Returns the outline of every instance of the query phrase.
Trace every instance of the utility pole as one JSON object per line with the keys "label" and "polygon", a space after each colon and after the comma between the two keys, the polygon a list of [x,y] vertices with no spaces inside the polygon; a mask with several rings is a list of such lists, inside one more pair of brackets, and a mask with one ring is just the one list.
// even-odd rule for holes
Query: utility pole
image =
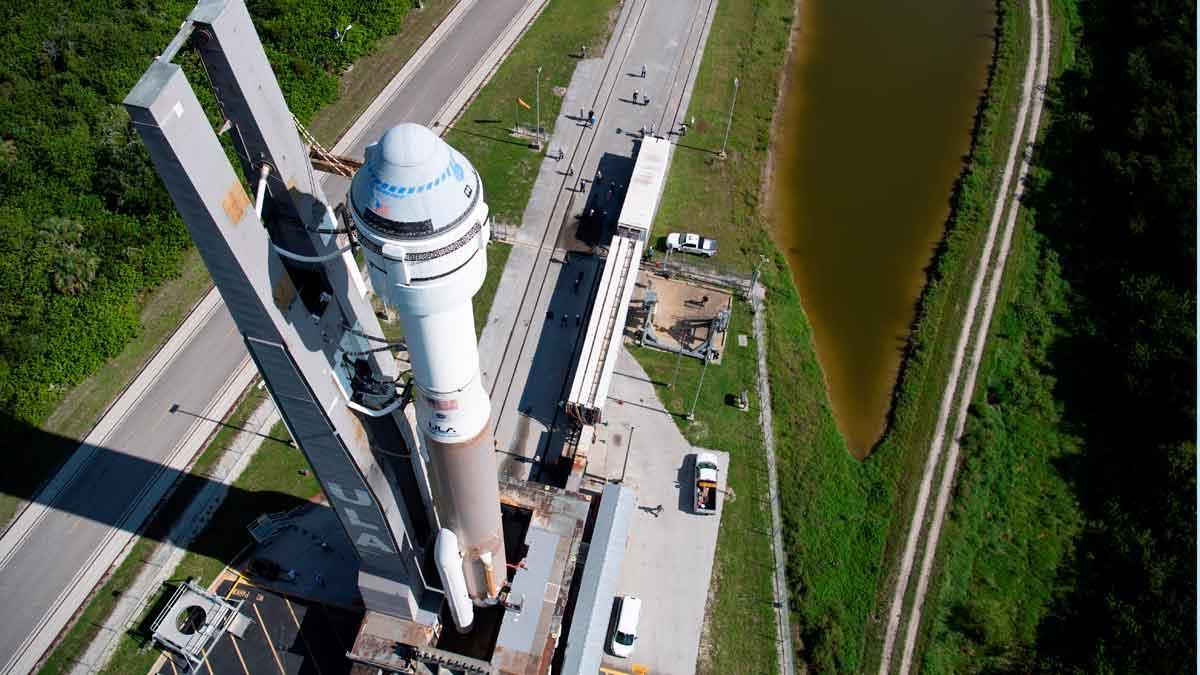
{"label": "utility pole", "polygon": [[539,65],[537,68],[537,80],[535,84],[535,94],[536,120],[536,132],[535,149],[541,149],[542,133],[542,128],[540,122],[540,81],[543,68]]}
{"label": "utility pole", "polygon": [[704,363],[700,380],[699,381],[692,407],[686,419],[690,422],[695,420],[694,412],[697,406],[698,400],[702,387],[704,378],[709,360],[709,355],[705,352],[704,359]]}
{"label": "utility pole", "polygon": [[724,138],[719,156],[722,160],[727,157],[726,150],[727,143],[730,132],[732,121],[739,85],[739,80],[735,77],[733,81],[733,95],[727,122],[727,129]]}

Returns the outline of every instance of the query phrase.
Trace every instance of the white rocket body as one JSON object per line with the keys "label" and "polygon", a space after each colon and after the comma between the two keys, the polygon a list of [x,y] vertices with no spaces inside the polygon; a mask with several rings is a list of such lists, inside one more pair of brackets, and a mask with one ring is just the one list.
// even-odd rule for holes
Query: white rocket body
{"label": "white rocket body", "polygon": [[468,595],[477,606],[496,604],[506,570],[495,459],[490,420],[490,402],[481,382],[471,300],[482,284],[486,270],[486,246],[490,233],[481,180],[467,159],[422,125],[404,124],[387,131],[378,143],[365,149],[365,163],[351,182],[349,207],[365,253],[372,287],[385,303],[395,308],[403,325],[416,385],[415,401],[418,422],[432,474],[434,504],[443,527],[453,531],[462,557]]}
{"label": "white rocket body", "polygon": [[435,545],[434,559],[436,568],[442,581],[444,591],[453,621],[460,632],[467,632],[472,627],[474,619],[474,607],[467,591],[464,572],[463,559],[456,535],[450,530],[444,528],[439,531]]}

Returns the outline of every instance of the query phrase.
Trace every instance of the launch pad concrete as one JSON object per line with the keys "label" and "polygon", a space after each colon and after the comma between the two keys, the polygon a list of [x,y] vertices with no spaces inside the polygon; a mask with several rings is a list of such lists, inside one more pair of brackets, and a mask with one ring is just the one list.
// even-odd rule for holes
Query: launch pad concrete
{"label": "launch pad concrete", "polygon": [[[682,436],[671,413],[664,409],[647,374],[627,351],[622,348],[613,380],[607,423],[597,429],[598,441],[607,446],[607,478],[635,490],[638,506],[630,531],[627,551],[617,594],[638,596],[644,601],[636,650],[629,660],[606,655],[603,666],[626,671],[638,663],[654,673],[686,674],[695,672],[721,517],[729,496],[725,494],[729,460],[727,452],[694,447]],[[692,462],[697,451],[716,452],[719,466],[720,509],[716,515],[695,515],[690,508],[693,485]]]}
{"label": "launch pad concrete", "polygon": [[[654,316],[653,329],[659,343],[667,347],[697,350],[710,335],[709,323],[723,310],[732,310],[732,296],[730,292],[674,279],[670,279],[645,271],[641,271],[633,296],[633,307],[626,329],[626,337],[636,342],[640,336],[645,316],[644,305],[647,292],[654,292],[657,302]],[[712,341],[710,347],[716,350],[718,355],[709,362],[719,364],[724,353],[727,335],[724,330],[711,335]]]}

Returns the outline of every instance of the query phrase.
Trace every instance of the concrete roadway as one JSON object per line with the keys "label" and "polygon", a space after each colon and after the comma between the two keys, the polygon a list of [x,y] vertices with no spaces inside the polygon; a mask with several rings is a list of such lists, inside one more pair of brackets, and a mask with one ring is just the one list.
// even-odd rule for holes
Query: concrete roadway
{"label": "concrete roadway", "polygon": [[[139,529],[157,498],[149,491],[154,480],[173,477],[163,469],[173,458],[186,465],[188,440],[207,435],[197,419],[183,410],[221,418],[232,404],[209,406],[241,374],[245,379],[247,358],[242,339],[219,298],[212,297],[212,310],[193,318],[195,335],[165,360],[155,377],[139,378],[127,393],[136,402],[124,410],[110,410],[98,425],[108,429],[101,447],[83,445],[54,479],[0,537],[0,607],[6,608],[0,626],[0,673],[28,673],[73,613],[87,598],[100,574],[119,558],[122,546],[113,546],[114,539]],[[464,0],[445,21],[450,22],[421,49],[425,57],[407,80],[367,111],[378,115],[350,142],[347,154],[358,155],[388,127],[403,121],[430,123],[461,86],[476,87],[491,68],[476,76],[477,64],[519,26],[512,25],[531,5],[541,6],[540,0]],[[335,203],[341,200],[345,187],[332,181],[325,189]],[[171,412],[176,403],[182,412]]]}
{"label": "concrete roadway", "polygon": [[[576,256],[563,265],[561,249],[578,247],[572,224],[588,202],[606,210],[608,225],[615,224],[632,168],[641,128],[654,125],[658,136],[677,140],[671,132],[685,116],[716,4],[711,0],[632,1],[625,4],[604,55],[581,62],[571,80],[549,144],[551,154],[561,148],[566,156],[558,162],[548,157],[542,164],[520,226],[511,235],[516,241],[480,342],[482,375],[490,392],[502,474],[518,478],[538,478],[539,464],[553,464],[561,453],[566,422],[559,405],[571,374],[571,360],[587,324],[575,325],[575,314],[587,319],[588,292],[573,293],[574,281],[582,272],[585,290],[598,271]],[[598,120],[593,128],[577,122],[581,109],[594,111]],[[600,168],[603,181],[598,185],[593,179]],[[615,182],[619,187],[611,192],[605,181]],[[560,321],[563,313],[571,316],[565,324]]]}

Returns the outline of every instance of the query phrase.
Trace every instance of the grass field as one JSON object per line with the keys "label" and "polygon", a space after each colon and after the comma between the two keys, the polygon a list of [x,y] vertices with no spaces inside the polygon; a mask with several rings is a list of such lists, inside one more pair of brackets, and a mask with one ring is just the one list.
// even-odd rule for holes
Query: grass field
{"label": "grass field", "polygon": [[[760,195],[769,148],[771,123],[779,93],[779,76],[785,60],[793,18],[792,0],[766,0],[759,2],[719,2],[687,114],[697,122],[675,148],[669,178],[654,222],[652,240],[661,251],[664,235],[672,230],[699,231],[720,241],[720,255],[690,263],[749,273],[761,255],[774,249],[760,211]],[[735,76],[740,82],[725,161],[717,157],[725,132]]]}
{"label": "grass field", "polygon": [[[1063,431],[1053,379],[1044,372],[1051,344],[1060,330],[1056,325],[1066,307],[1067,288],[1059,275],[1058,262],[1033,229],[1036,216],[1025,207],[1021,212],[1001,300],[979,376],[963,443],[964,456],[938,554],[918,648],[925,673],[981,672],[1013,666],[1035,639],[1037,627],[1061,584],[1057,571],[1081,525],[1082,514],[1058,466],[1078,451],[1078,439]],[[1073,0],[1051,1],[1053,23],[1051,79],[1070,66],[1074,59],[1072,26],[1077,26]]]}
{"label": "grass field", "polygon": [[[274,440],[266,440],[214,515],[206,528],[192,544],[171,578],[172,585],[191,578],[206,587],[250,540],[244,527],[261,514],[288,510],[319,495],[320,489],[301,452],[289,444]],[[147,648],[149,641],[136,627],[121,637],[119,646],[103,672],[118,675],[147,672],[159,654],[157,650]],[[288,438],[286,427],[280,422],[268,434],[275,438]],[[173,587],[164,587],[147,606],[153,607],[158,596],[174,591]],[[144,615],[137,625],[145,621]]]}
{"label": "grass field", "polygon": [[[15,491],[29,495],[64,461],[74,452],[80,442],[91,430],[98,419],[177,328],[189,312],[208,290],[212,282],[197,252],[193,249],[186,254],[178,277],[167,282],[143,298],[140,313],[141,331],[119,354],[66,394],[42,428],[58,441],[39,448],[35,461],[25,463],[20,479],[22,486]],[[0,530],[7,526],[20,504],[20,497],[0,492]]]}
{"label": "grass field", "polygon": [[203,486],[203,479],[238,433],[236,428],[244,426],[250,415],[268,397],[265,391],[252,387],[225,420],[225,424],[213,436],[187,473],[190,478],[183,479],[156,513],[125,559],[109,576],[92,596],[61,640],[54,648],[39,672],[43,675],[51,675],[69,671],[75,657],[82,652],[96,635],[124,592],[145,567],[145,561],[152,553],[162,535],[166,533]]}
{"label": "grass field", "polygon": [[[470,159],[486,186],[491,186],[487,198],[493,217],[503,224],[519,224],[545,151],[530,150],[528,138],[516,138],[511,135],[517,96],[534,106],[538,66],[543,69],[540,89],[542,125],[548,138],[552,133],[563,101],[554,88],[565,91],[576,65],[580,46],[586,44],[590,55],[603,51],[616,17],[616,0],[550,0],[546,7],[446,135],[446,140]],[[535,112],[520,107],[521,125],[529,130],[535,126]]]}
{"label": "grass field", "polygon": [[[883,609],[889,601],[894,570],[902,551],[924,464],[936,423],[938,409],[961,325],[961,310],[967,301],[1012,136],[1028,50],[1029,18],[1021,3],[1007,0],[999,4],[999,37],[988,92],[974,137],[970,163],[958,184],[947,233],[935,257],[930,278],[922,294],[889,421],[889,427],[875,453],[882,463],[896,463],[887,470],[897,488],[893,512],[899,516],[890,520],[882,556],[886,564],[876,578],[876,620],[868,625],[863,649],[867,664],[879,658],[886,621]],[[1014,241],[1009,260],[1010,268],[1020,268],[1024,255],[1020,239]],[[1002,310],[1008,293],[1002,293],[996,308]]]}
{"label": "grass field", "polygon": [[[748,303],[736,303],[721,364],[708,366],[698,400],[696,394],[703,366],[700,361],[646,348],[630,347],[630,351],[647,372],[667,410],[673,413],[683,435],[694,445],[727,451],[730,456],[727,479],[729,488],[737,497],[724,501],[713,580],[715,591],[710,594],[708,638],[711,649],[701,658],[702,673],[776,673],[775,628],[771,574],[771,521],[768,503],[765,454],[758,422],[756,343],[753,337],[752,316]],[[751,410],[742,412],[728,402],[726,397],[748,390]],[[750,337],[747,347],[735,346],[738,333]],[[695,403],[696,420],[690,423],[683,419]]]}

